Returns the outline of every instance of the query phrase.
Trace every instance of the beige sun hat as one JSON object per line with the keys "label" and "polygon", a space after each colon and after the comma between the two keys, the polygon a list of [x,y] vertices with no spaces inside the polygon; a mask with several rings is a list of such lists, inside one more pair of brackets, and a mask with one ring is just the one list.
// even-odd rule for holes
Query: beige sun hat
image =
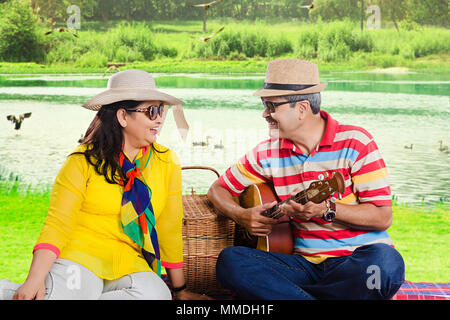
{"label": "beige sun hat", "polygon": [[257,91],[253,94],[254,96],[267,97],[271,97],[287,95],[304,94],[321,92],[327,85],[327,83],[320,83],[318,67],[315,63],[310,62],[297,59],[279,59],[268,62],[264,86],[264,88]]}
{"label": "beige sun hat", "polygon": [[142,70],[131,69],[116,73],[110,77],[108,81],[107,90],[98,94],[86,102],[82,106],[90,110],[98,111],[104,105],[110,104],[118,101],[127,100],[144,101],[157,100],[162,101],[166,105],[171,105],[173,112],[175,121],[182,137],[186,138],[189,126],[185,118],[182,106],[184,102],[170,95],[157,90],[153,76],[149,73]]}

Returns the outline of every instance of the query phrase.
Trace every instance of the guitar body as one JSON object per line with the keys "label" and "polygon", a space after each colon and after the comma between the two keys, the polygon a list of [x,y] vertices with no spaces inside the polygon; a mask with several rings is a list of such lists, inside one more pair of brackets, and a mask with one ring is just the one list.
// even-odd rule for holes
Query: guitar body
{"label": "guitar body", "polygon": [[[292,254],[294,245],[294,242],[289,217],[285,216],[279,219],[279,223],[273,226],[272,231],[267,237],[256,237],[249,234],[244,228],[237,226],[235,242],[235,245],[242,245],[266,251],[288,254]],[[250,208],[275,201],[279,202],[275,192],[272,187],[267,184],[259,184],[250,186],[243,192],[239,198],[240,205],[245,208]]]}

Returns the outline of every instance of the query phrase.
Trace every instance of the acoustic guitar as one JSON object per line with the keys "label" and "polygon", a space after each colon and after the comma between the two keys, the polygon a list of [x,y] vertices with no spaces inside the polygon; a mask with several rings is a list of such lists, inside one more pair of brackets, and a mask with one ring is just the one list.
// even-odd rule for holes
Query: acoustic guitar
{"label": "acoustic guitar", "polygon": [[312,182],[308,189],[304,190],[289,198],[280,202],[272,186],[268,184],[255,184],[248,187],[239,197],[239,204],[245,208],[249,208],[275,201],[279,202],[275,206],[261,213],[262,216],[278,219],[278,223],[274,225],[270,234],[265,237],[258,237],[250,235],[246,229],[240,226],[236,225],[234,245],[241,245],[266,251],[289,254],[292,254],[294,246],[294,241],[290,223],[290,218],[282,213],[280,207],[283,204],[291,200],[304,205],[309,201],[316,203],[320,203],[324,201],[334,193],[344,194],[345,188],[344,176],[336,170],[331,179]]}

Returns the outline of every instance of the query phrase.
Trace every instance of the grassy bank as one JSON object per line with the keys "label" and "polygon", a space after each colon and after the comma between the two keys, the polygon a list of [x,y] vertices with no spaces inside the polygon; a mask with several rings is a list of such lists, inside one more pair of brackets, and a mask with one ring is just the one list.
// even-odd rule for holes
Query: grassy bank
{"label": "grassy bank", "polygon": [[[450,239],[449,227],[450,223],[450,211],[449,207],[428,209],[399,206],[394,206],[394,221],[389,233],[397,248],[404,258],[406,266],[406,280],[420,282],[450,282],[450,258],[448,246]],[[0,189],[0,278],[7,278],[15,282],[23,282],[26,277],[32,257],[31,251],[40,232],[46,214],[49,198],[49,192],[32,192],[25,195],[19,192],[7,192],[6,188]]]}
{"label": "grassy bank", "polygon": [[[232,73],[236,74],[243,73],[247,74],[252,73],[265,73],[269,59],[237,61],[208,60],[196,59],[175,59],[161,58],[153,61],[145,62],[130,62],[119,70],[134,69],[141,69],[153,73],[208,73],[223,74]],[[384,63],[382,61],[385,57],[371,57],[375,62],[368,65],[362,57],[352,63],[326,63],[309,59],[318,64],[320,72],[334,72],[371,71],[391,73],[404,72],[443,73],[450,74],[450,54],[441,54],[439,55],[434,55],[405,64],[394,64],[389,67],[383,67]],[[98,73],[102,74],[106,71],[106,67],[81,67],[70,64],[55,63],[50,65],[34,63],[14,63],[0,62],[0,74],[53,74],[76,73]],[[106,74],[111,74],[115,71],[111,71]]]}
{"label": "grassy bank", "polygon": [[308,24],[301,24],[297,22],[273,23],[226,20],[210,20],[208,24],[208,34],[218,30],[224,25],[224,30],[206,43],[195,38],[200,35],[205,36],[201,31],[201,21],[189,21],[145,22],[130,24],[120,22],[112,23],[109,30],[99,29],[97,23],[84,23],[76,38],[67,33],[54,33],[46,37],[42,35],[47,29],[41,26],[38,30],[40,40],[45,51],[45,59],[40,63],[12,63],[0,62],[0,73],[30,73],[105,72],[107,62],[119,62],[128,64],[121,69],[139,68],[153,72],[222,73],[264,73],[269,60],[281,57],[303,58],[318,63],[321,71],[350,71],[395,68],[405,68],[416,71],[437,72],[450,72],[450,30],[436,27],[418,27],[412,30],[381,29],[360,31],[358,24],[351,21]]}

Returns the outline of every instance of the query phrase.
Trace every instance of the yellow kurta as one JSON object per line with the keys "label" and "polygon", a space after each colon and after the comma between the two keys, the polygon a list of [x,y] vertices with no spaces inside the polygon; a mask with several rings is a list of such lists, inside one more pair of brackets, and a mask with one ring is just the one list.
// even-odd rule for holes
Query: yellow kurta
{"label": "yellow kurta", "polygon": [[[69,259],[86,267],[102,279],[112,280],[134,272],[152,271],[142,256],[140,247],[122,231],[120,212],[123,186],[107,183],[104,177],[96,173],[94,167],[87,162],[85,156],[76,154],[68,157],[57,176],[51,194],[48,214],[35,249],[57,247],[56,252],[60,252],[59,258]],[[142,173],[152,192],[152,203],[155,216],[162,266],[172,268],[182,267],[182,220],[183,216],[182,201],[181,168],[176,153],[170,150],[164,153],[153,152],[146,168]],[[81,145],[73,151],[84,151],[87,146]],[[167,150],[162,146],[155,143],[156,150]]]}

